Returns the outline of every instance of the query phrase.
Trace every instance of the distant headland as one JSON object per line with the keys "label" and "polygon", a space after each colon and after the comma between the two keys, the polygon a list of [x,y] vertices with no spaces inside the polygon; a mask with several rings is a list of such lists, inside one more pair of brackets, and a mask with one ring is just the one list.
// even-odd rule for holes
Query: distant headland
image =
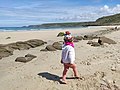
{"label": "distant headland", "polygon": [[114,15],[106,16],[99,18],[95,21],[87,22],[75,22],[61,23],[50,23],[38,25],[34,25],[24,26],[22,27],[31,28],[60,28],[75,27],[80,27],[95,26],[99,26],[114,25],[120,25],[120,14],[116,14]]}

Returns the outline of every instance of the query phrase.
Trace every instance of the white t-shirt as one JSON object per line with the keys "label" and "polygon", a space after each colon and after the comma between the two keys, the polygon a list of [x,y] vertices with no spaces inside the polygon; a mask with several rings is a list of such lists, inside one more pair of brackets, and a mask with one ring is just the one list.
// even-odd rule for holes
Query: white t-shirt
{"label": "white t-shirt", "polygon": [[63,63],[69,63],[73,64],[75,60],[75,51],[73,47],[69,45],[64,45],[62,48],[62,59]]}

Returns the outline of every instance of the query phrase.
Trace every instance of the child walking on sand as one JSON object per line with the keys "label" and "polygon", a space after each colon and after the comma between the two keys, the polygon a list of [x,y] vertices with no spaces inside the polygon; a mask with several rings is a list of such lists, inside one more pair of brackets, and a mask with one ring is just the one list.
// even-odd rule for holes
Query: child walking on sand
{"label": "child walking on sand", "polygon": [[63,74],[62,77],[61,82],[65,84],[67,83],[66,78],[67,70],[68,72],[69,68],[72,68],[74,73],[75,78],[79,79],[79,77],[76,65],[74,62],[75,60],[75,54],[73,41],[73,37],[70,35],[66,35],[64,40],[64,44],[62,50],[62,55],[61,62],[64,66]]}

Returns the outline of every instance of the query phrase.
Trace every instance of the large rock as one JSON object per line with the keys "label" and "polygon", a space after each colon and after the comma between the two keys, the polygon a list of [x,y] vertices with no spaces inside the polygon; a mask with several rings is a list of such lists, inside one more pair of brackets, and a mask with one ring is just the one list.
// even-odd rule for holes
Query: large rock
{"label": "large rock", "polygon": [[32,48],[25,42],[16,42],[16,44],[18,48],[18,50],[24,50]]}
{"label": "large rock", "polygon": [[102,42],[102,43],[115,44],[117,43],[113,40],[104,36],[102,37],[100,37],[100,39]]}
{"label": "large rock", "polygon": [[47,49],[49,51],[56,51],[56,49],[51,45],[47,45],[45,49]]}
{"label": "large rock", "polygon": [[27,58],[25,57],[18,57],[14,60],[17,62],[23,62],[25,63],[31,60],[27,60]]}
{"label": "large rock", "polygon": [[5,46],[9,47],[9,49],[11,49],[16,50],[16,49],[20,50],[24,50],[29,49],[32,47],[30,46],[25,42],[20,42],[22,41],[14,43],[12,43]]}
{"label": "large rock", "polygon": [[36,58],[37,56],[31,54],[28,54],[24,56],[27,57]]}
{"label": "large rock", "polygon": [[31,54],[27,54],[26,56],[25,54],[25,59],[26,57],[27,61],[31,61],[33,59],[37,57],[37,56]]}
{"label": "large rock", "polygon": [[26,50],[32,48],[36,48],[34,47],[40,46],[44,44],[45,44],[45,42],[41,40],[35,39],[31,40],[30,40],[23,42],[21,41],[14,43],[7,44],[4,46],[10,50],[12,50],[12,51],[17,49],[20,50]]}
{"label": "large rock", "polygon": [[42,40],[34,39],[32,40],[30,40],[26,41],[27,44],[33,48],[37,47],[38,46],[45,45],[43,44],[47,43]]}
{"label": "large rock", "polygon": [[62,44],[58,42],[54,42],[52,45],[55,49],[60,50],[62,50]]}
{"label": "large rock", "polygon": [[16,50],[20,48],[15,44],[17,43],[11,43],[4,46],[8,48],[11,50]]}
{"label": "large rock", "polygon": [[4,44],[0,44],[0,59],[4,58],[2,57],[7,57],[11,55],[13,55],[13,51],[16,50],[24,50],[37,47],[45,44],[45,43],[47,43],[42,40],[37,39],[34,39],[30,40],[23,42],[20,41],[15,43],[6,44],[2,45]]}
{"label": "large rock", "polygon": [[13,55],[13,51],[7,50],[6,48],[2,47],[0,47],[0,59],[4,58],[2,57],[7,57],[11,55]]}
{"label": "large rock", "polygon": [[26,57],[18,57],[14,60],[17,62],[21,62],[25,63],[30,61],[37,57],[38,56],[30,55],[32,54],[28,54],[26,55],[24,56]]}

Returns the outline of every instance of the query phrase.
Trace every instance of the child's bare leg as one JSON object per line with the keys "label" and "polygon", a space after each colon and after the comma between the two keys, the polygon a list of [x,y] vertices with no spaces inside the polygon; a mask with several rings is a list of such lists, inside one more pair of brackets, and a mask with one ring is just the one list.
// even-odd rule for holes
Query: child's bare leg
{"label": "child's bare leg", "polygon": [[66,75],[69,68],[66,64],[64,64],[64,68],[63,73],[62,80],[66,81]]}
{"label": "child's bare leg", "polygon": [[71,66],[69,66],[73,69],[74,75],[75,77],[79,77],[78,72],[76,65],[77,64],[71,64]]}

